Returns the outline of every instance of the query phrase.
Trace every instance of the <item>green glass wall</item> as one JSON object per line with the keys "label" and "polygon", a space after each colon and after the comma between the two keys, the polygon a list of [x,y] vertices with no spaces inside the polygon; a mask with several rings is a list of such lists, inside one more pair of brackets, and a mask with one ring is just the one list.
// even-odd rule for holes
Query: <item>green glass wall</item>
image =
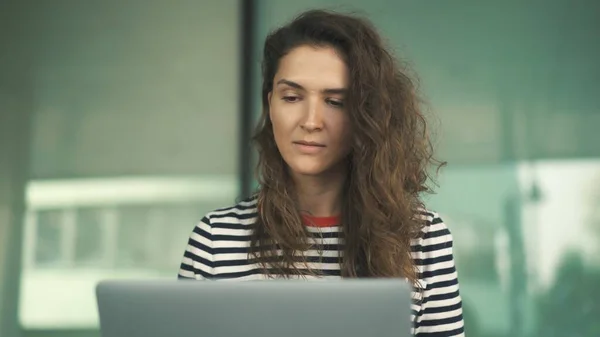
{"label": "green glass wall", "polygon": [[99,280],[109,278],[175,278],[188,237],[196,222],[208,211],[233,203],[239,193],[238,144],[240,53],[239,1],[169,1],[155,0],[133,1],[0,1],[0,304],[0,337],[35,336],[98,336],[98,321],[94,288]]}
{"label": "green glass wall", "polygon": [[[439,156],[450,164],[440,173],[438,194],[427,197],[428,206],[442,215],[454,235],[456,260],[464,303],[466,331],[468,337],[501,336],[600,336],[600,215],[600,134],[596,131],[600,125],[600,47],[597,36],[600,24],[596,18],[600,6],[594,1],[496,2],[470,1],[291,1],[257,0],[256,65],[266,34],[301,11],[310,8],[325,8],[366,15],[375,23],[399,58],[408,63],[419,76],[420,89],[427,102]],[[257,75],[256,96],[260,81]]]}

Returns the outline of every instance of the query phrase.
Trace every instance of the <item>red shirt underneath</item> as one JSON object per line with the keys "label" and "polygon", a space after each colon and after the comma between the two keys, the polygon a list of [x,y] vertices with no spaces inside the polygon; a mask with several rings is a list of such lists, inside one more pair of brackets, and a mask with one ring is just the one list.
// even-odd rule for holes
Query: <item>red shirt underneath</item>
{"label": "red shirt underneath", "polygon": [[305,225],[311,227],[332,227],[340,225],[340,216],[319,217],[307,215],[303,215],[303,220]]}

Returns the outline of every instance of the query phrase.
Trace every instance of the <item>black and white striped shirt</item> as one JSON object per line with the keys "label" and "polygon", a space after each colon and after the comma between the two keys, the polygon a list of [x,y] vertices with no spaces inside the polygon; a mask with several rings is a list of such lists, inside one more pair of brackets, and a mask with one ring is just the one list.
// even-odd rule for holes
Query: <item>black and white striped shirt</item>
{"label": "black and white striped shirt", "polygon": [[[202,280],[254,280],[267,279],[270,275],[264,275],[260,267],[248,259],[250,241],[251,227],[257,216],[256,199],[249,199],[231,207],[224,208],[208,213],[195,227],[189,239],[179,272],[179,278]],[[420,299],[412,304],[413,333],[417,336],[463,336],[462,305],[452,250],[452,237],[450,231],[437,214],[427,212],[423,215],[427,222],[422,237],[412,243],[412,256],[418,269],[420,286],[424,290],[422,294],[413,294]],[[317,227],[307,226],[307,231],[312,234],[308,241],[314,249],[302,253],[310,263],[300,266],[317,272],[320,276],[301,276],[308,278],[314,277],[325,278],[341,278],[340,262],[341,226],[325,227]]]}

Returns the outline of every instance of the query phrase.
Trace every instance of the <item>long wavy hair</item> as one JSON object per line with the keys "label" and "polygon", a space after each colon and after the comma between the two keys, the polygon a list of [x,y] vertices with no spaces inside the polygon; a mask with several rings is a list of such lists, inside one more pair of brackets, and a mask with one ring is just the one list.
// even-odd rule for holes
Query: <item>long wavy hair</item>
{"label": "long wavy hair", "polygon": [[269,113],[268,95],[273,89],[273,82],[281,58],[298,46],[333,47],[345,62],[349,70],[349,91],[345,100],[346,111],[351,121],[353,144],[347,160],[348,174],[344,187],[341,220],[344,240],[341,273],[343,277],[404,277],[418,285],[418,275],[411,253],[411,241],[421,235],[424,221],[420,215],[424,209],[421,199],[421,192],[432,192],[430,166],[441,163],[433,159],[431,143],[415,86],[405,67],[401,67],[386,47],[379,34],[369,21],[361,17],[320,10],[312,10],[303,13],[288,24],[272,32],[265,40],[262,68],[262,116],[253,140],[259,151],[257,205],[259,215],[255,223],[251,241],[251,258],[258,262],[267,273],[285,276],[304,274],[305,268],[298,268],[298,262],[308,265],[302,253],[311,247],[298,205],[294,186],[285,163],[276,145]]}

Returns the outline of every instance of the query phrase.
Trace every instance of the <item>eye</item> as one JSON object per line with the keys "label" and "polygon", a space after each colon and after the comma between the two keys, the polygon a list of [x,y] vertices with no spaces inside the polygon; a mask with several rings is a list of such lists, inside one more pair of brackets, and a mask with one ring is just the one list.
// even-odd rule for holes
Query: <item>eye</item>
{"label": "eye", "polygon": [[300,100],[300,97],[296,96],[293,96],[289,95],[287,96],[283,96],[282,98],[285,102],[292,103],[296,102]]}
{"label": "eye", "polygon": [[344,105],[343,101],[335,99],[327,99],[326,102],[330,105],[337,108],[342,108]]}

